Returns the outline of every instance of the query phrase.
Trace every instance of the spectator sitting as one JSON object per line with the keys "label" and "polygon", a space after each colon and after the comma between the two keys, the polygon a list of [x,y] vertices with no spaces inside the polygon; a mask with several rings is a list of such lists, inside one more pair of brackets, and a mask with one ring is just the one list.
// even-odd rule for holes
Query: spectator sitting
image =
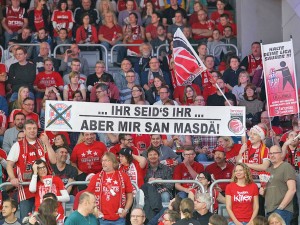
{"label": "spectator sitting", "polygon": [[[8,115],[15,109],[21,109],[22,107],[23,102],[25,98],[29,97],[29,88],[26,86],[21,86],[18,91],[17,99],[14,101],[9,103],[9,107],[8,114],[6,113],[8,112],[4,113]],[[2,110],[4,109],[2,106]]]}
{"label": "spectator sitting", "polygon": [[88,13],[84,13],[82,16],[82,25],[76,29],[76,43],[79,44],[97,44],[98,42],[97,31],[95,26],[90,24],[90,16]]}
{"label": "spectator sitting", "polygon": [[18,209],[18,204],[15,200],[8,198],[3,201],[2,210],[2,214],[3,218],[0,222],[2,224],[6,224],[21,225],[22,223],[22,221],[18,218],[15,215],[15,214]]}
{"label": "spectator sitting", "polygon": [[[21,44],[27,44],[31,43],[32,38],[31,34],[32,36],[31,29],[29,27],[26,27],[22,28],[22,29],[21,33],[18,34],[12,38],[12,39],[16,41],[16,43]],[[31,55],[28,55],[28,57],[29,59]]]}
{"label": "spectator sitting", "polygon": [[[224,29],[223,34],[223,38],[220,40],[226,44],[231,44],[237,47],[237,38],[233,36],[233,34],[232,27],[230,26],[225,26]],[[227,52],[231,52],[235,54],[236,55],[237,53],[235,48],[230,46],[226,46]]]}
{"label": "spectator sitting", "polygon": [[173,18],[175,17],[175,13],[178,11],[181,11],[182,13],[183,19],[183,23],[186,24],[187,19],[187,15],[185,10],[180,6],[178,5],[178,1],[176,0],[170,0],[170,5],[168,6],[167,7],[165,3],[165,10],[163,12],[163,18],[162,22],[165,27],[166,27],[173,24]]}
{"label": "spectator sitting", "polygon": [[129,70],[126,74],[127,87],[121,90],[120,91],[120,102],[123,103],[132,98],[132,94],[135,90],[132,89],[135,87],[137,87],[137,85],[135,85],[135,72],[133,70]]}
{"label": "spectator sitting", "polygon": [[85,84],[79,83],[80,76],[78,72],[71,72],[69,75],[69,80],[70,80],[69,84],[66,84],[63,89],[63,97],[65,101],[72,101],[73,98],[72,97],[74,92],[78,90],[80,90],[82,94],[84,102],[86,98],[86,89],[84,85]]}
{"label": "spectator sitting", "polygon": [[157,12],[153,12],[151,15],[151,23],[149,23],[146,27],[146,35],[145,33],[146,38],[148,41],[149,42],[154,39],[158,36],[157,31],[158,25],[160,25],[161,20],[160,16]]}
{"label": "spectator sitting", "polygon": [[158,1],[147,0],[143,0],[141,1],[140,2],[140,8],[144,10],[147,9],[147,5],[150,1],[152,4],[153,12],[156,11],[161,12],[163,11],[165,7],[163,6],[165,5],[163,1],[162,0]]}
{"label": "spectator sitting", "polygon": [[206,11],[200,9],[198,12],[198,22],[195,22],[192,26],[193,39],[199,43],[206,42],[208,38],[212,36],[212,32],[215,26],[214,22],[210,20],[207,20],[207,15]]}
{"label": "spectator sitting", "polygon": [[190,7],[193,7],[193,11],[194,12],[190,15],[189,20],[188,22],[191,27],[194,23],[198,22],[198,12],[199,10],[203,10],[204,9],[203,5],[199,2],[198,1],[194,1],[194,2],[193,6],[192,6],[191,2],[193,1],[188,1],[190,4]]}
{"label": "spectator sitting", "polygon": [[192,28],[190,26],[186,25],[182,27],[184,28],[183,29],[182,31],[184,35],[188,41],[192,46],[195,51],[197,52],[197,43],[192,37]]}
{"label": "spectator sitting", "polygon": [[160,60],[161,62],[162,60],[162,59],[169,51],[169,43],[166,36],[166,31],[163,25],[157,25],[155,32],[156,32],[156,37],[152,39],[151,39],[150,43],[152,47],[153,51],[154,49],[154,54],[156,54],[158,47],[164,44],[167,44],[167,46],[165,46],[161,47],[159,52],[157,56]]}
{"label": "spectator sitting", "polygon": [[146,92],[145,90],[145,95],[146,99],[151,105],[160,100],[159,91],[161,87],[166,85],[165,81],[163,77],[159,75],[157,75],[153,80],[153,86],[151,86]]}
{"label": "spectator sitting", "polygon": [[[168,101],[170,100],[170,88],[169,90],[168,86],[164,85],[166,86],[161,86],[160,90],[159,91],[160,100],[154,103],[153,105],[163,105]],[[173,101],[175,105],[177,105],[179,104],[175,101]]]}
{"label": "spectator sitting", "polygon": [[[56,47],[57,45],[64,44],[71,44],[71,40],[68,37],[68,32],[66,28],[61,28],[58,32],[58,36],[56,37],[55,42],[53,47]],[[62,59],[64,55],[68,48],[67,46],[62,46],[57,49],[56,56],[57,58]]]}
{"label": "spectator sitting", "polygon": [[33,33],[37,32],[42,28],[48,31],[49,31],[49,27],[50,15],[49,11],[46,5],[46,1],[44,0],[38,0],[37,2],[36,0],[36,5],[34,9],[28,11],[28,25],[31,30]]}
{"label": "spectator sitting", "polygon": [[124,148],[130,148],[134,151],[133,152],[132,154],[137,155],[139,155],[139,151],[138,150],[133,144],[133,140],[131,134],[119,134],[118,140],[119,138],[119,144],[117,144],[113,146],[109,149],[109,151],[117,156],[121,149]]}
{"label": "spectator sitting", "polygon": [[219,24],[221,19],[220,20],[221,15],[226,14],[227,14],[231,21],[233,21],[233,17],[231,13],[229,11],[225,10],[224,9],[226,5],[224,0],[218,0],[216,1],[217,11],[212,12],[211,17],[211,19],[216,23],[214,24]]}
{"label": "spectator sitting", "polygon": [[[227,225],[228,223],[227,219],[223,216],[221,215],[216,214],[212,215],[209,219],[209,224],[212,225]],[[253,221],[253,225],[267,225],[267,222],[264,222],[263,224],[255,222],[258,220],[256,220],[257,216]],[[266,219],[266,218],[262,216],[261,216],[265,221]]]}
{"label": "spectator sitting", "polygon": [[138,85],[134,85],[132,88],[132,95],[131,99],[126,100],[124,103],[127,104],[138,104],[149,105],[149,101],[148,103],[145,99],[144,91],[142,87]]}
{"label": "spectator sitting", "polygon": [[[75,22],[77,26],[81,26],[82,24],[82,14],[83,16],[86,12],[89,15],[90,19],[90,24],[94,26],[96,26],[99,24],[100,20],[99,14],[97,10],[92,5],[92,4],[91,0],[83,0],[80,7],[76,8],[74,12],[74,14]],[[74,26],[73,29],[75,28]]]}
{"label": "spectator sitting", "polygon": [[[75,72],[80,72],[81,74],[82,75],[80,76],[89,74],[89,68],[87,60],[84,58],[79,56],[80,50],[77,44],[72,44],[70,48],[65,53],[63,60],[61,60],[61,64],[59,68],[59,71],[62,71],[64,75],[68,74],[72,71],[74,71],[72,67],[73,61],[74,59],[78,60],[76,64],[78,68],[78,71]],[[68,81],[67,77],[63,80],[66,81]]]}
{"label": "spectator sitting", "polygon": [[130,20],[129,17],[130,13],[135,12],[137,16],[137,24],[141,26],[142,26],[141,16],[139,12],[136,10],[134,10],[134,0],[127,0],[126,3],[126,9],[119,12],[118,19],[118,24],[121,26],[127,25],[131,22],[128,21]]}
{"label": "spectator sitting", "polygon": [[[117,12],[122,12],[120,11],[126,10],[127,6],[126,5],[126,0],[118,0],[117,5]],[[133,8],[133,10],[137,10],[138,9],[138,5],[136,1],[137,0],[134,0],[133,3],[134,3]]]}
{"label": "spectator sitting", "polygon": [[[201,90],[200,90],[199,86],[193,83],[192,84],[188,84],[184,86],[177,86],[174,91],[173,96],[174,100],[179,103],[182,104],[184,104],[184,98],[186,97],[184,93],[185,93],[184,91],[187,85],[192,87],[194,91],[194,94],[199,95],[201,94]],[[194,101],[192,102],[190,102],[190,104],[194,103]]]}
{"label": "spectator sitting", "polygon": [[258,71],[262,69],[262,62],[261,51],[261,47],[259,42],[253,42],[251,45],[251,54],[245,57],[244,58],[241,63],[241,68],[246,70],[249,73],[250,77],[253,77],[256,71]]}
{"label": "spectator sitting", "polygon": [[[143,27],[145,27],[150,24],[151,24],[152,16],[155,11],[156,10],[153,2],[151,1],[153,0],[148,0],[144,6],[145,7],[141,7],[142,9],[141,15],[142,23]],[[145,1],[143,0],[140,5],[143,3],[145,3]]]}
{"label": "spectator sitting", "polygon": [[139,46],[140,53],[140,57],[134,61],[136,62],[133,63],[134,67],[134,71],[139,74],[139,77],[143,71],[147,71],[148,70],[150,66],[149,67],[149,62],[151,58],[152,50],[152,46],[148,43],[144,43]]}
{"label": "spectator sitting", "polygon": [[50,59],[52,62],[52,66],[51,70],[54,71],[58,72],[58,71],[60,64],[60,60],[56,59],[57,58],[50,57],[50,47],[49,43],[45,42],[42,42],[41,44],[40,42],[38,56],[33,59],[33,61],[36,65],[37,73],[46,71],[45,70],[44,63],[45,58],[46,59]]}
{"label": "spectator sitting", "polygon": [[8,72],[9,70],[11,65],[18,62],[16,54],[16,49],[20,47],[20,46],[15,43],[17,43],[16,40],[10,40],[9,43],[10,45],[14,44],[13,45],[12,47],[8,47],[11,52],[11,57],[7,59],[4,59],[4,62],[6,66]]}
{"label": "spectator sitting", "polygon": [[204,43],[200,43],[197,48],[198,53],[199,57],[202,61],[203,63],[205,62],[205,58],[208,52],[207,49],[207,45]]}
{"label": "spectator sitting", "polygon": [[200,222],[199,222],[193,218],[193,213],[195,208],[194,207],[194,201],[188,198],[186,198],[182,200],[180,204],[180,208],[181,220],[180,220],[175,224],[187,224],[200,225]]}
{"label": "spectator sitting", "polygon": [[81,69],[82,63],[81,65],[80,59],[76,58],[74,58],[73,60],[72,58],[71,64],[70,66],[71,70],[69,74],[65,74],[63,77],[64,83],[65,85],[70,84],[70,78],[69,80],[70,74],[74,72],[79,74],[79,78],[78,82],[81,84],[85,84],[83,85],[86,86],[87,77],[86,75],[81,73]]}
{"label": "spectator sitting", "polygon": [[236,96],[237,102],[244,100],[244,93],[245,88],[250,81],[250,79],[249,75],[247,71],[241,71],[238,78],[238,85],[235,85],[232,90],[232,93]]}
{"label": "spectator sitting", "polygon": [[182,12],[182,11],[177,10],[179,11],[177,11],[175,12],[174,23],[168,26],[167,36],[169,40],[173,40],[173,36],[177,29],[180,28],[182,30],[183,30],[184,22],[184,16]]}
{"label": "spectator sitting", "polygon": [[106,13],[113,12],[115,13],[116,9],[116,3],[114,1],[106,0],[97,0],[96,5],[96,7],[98,11],[101,18],[100,24],[101,23],[103,24],[105,16]]}
{"label": "spectator sitting", "polygon": [[224,71],[223,76],[224,81],[228,90],[232,91],[233,87],[238,84],[239,80],[239,73],[244,70],[239,67],[240,63],[240,59],[236,56],[232,56],[229,61],[229,68]]}
{"label": "spectator sitting", "polygon": [[208,51],[214,54],[215,61],[215,65],[219,65],[221,60],[221,57],[222,53],[225,54],[227,54],[227,50],[225,46],[218,46],[225,43],[220,41],[220,34],[219,30],[215,29],[212,34],[212,40],[209,40],[207,43],[207,45]]}
{"label": "spectator sitting", "polygon": [[[195,210],[193,214],[193,218],[197,220],[201,224],[208,224],[209,222],[209,218],[214,214],[210,212],[210,207],[212,203],[212,200],[209,194],[207,193],[200,193],[198,192],[195,197],[194,203],[195,205]],[[224,196],[222,196],[224,200],[223,199],[223,203],[225,203],[225,199]],[[216,201],[215,199],[214,201]]]}
{"label": "spectator sitting", "polygon": [[235,24],[231,22],[230,21],[228,14],[225,13],[220,16],[220,22],[217,26],[217,28],[220,32],[220,34],[223,38],[224,34],[224,31],[225,27],[230,26],[232,29],[232,36],[237,36],[237,29],[236,24]]}

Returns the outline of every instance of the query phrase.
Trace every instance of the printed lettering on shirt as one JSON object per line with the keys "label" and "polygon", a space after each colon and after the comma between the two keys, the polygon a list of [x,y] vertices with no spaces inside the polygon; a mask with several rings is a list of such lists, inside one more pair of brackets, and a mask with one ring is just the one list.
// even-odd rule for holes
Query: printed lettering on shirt
{"label": "printed lettering on shirt", "polygon": [[248,191],[241,191],[243,192],[237,191],[237,194],[233,196],[234,198],[234,202],[238,202],[243,203],[250,202],[252,201],[252,197],[254,197],[250,195]]}

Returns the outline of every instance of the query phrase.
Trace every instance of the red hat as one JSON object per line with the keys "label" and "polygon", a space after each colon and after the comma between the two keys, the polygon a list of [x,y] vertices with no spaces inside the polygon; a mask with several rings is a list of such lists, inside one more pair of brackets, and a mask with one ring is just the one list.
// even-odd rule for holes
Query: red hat
{"label": "red hat", "polygon": [[214,154],[217,150],[218,151],[223,152],[225,154],[226,153],[225,148],[219,145],[219,146],[216,147],[213,151]]}

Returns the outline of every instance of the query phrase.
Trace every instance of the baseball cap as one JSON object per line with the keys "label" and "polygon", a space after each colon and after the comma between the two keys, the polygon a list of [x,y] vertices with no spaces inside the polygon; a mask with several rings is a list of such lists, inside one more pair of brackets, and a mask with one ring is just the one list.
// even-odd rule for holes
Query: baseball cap
{"label": "baseball cap", "polygon": [[225,150],[225,148],[219,145],[219,146],[216,147],[213,151],[214,154],[216,151],[220,151],[221,152],[226,153]]}
{"label": "baseball cap", "polygon": [[122,148],[119,152],[119,154],[126,156],[131,156],[132,154],[132,149],[130,148]]}

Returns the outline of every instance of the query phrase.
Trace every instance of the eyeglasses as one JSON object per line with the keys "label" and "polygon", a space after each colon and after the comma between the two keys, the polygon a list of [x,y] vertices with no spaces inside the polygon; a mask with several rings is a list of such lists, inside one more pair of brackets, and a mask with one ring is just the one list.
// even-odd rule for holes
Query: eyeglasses
{"label": "eyeglasses", "polygon": [[198,176],[199,181],[200,180],[202,180],[206,179],[206,177],[202,177]]}
{"label": "eyeglasses", "polygon": [[159,92],[159,94],[167,94],[169,92]]}
{"label": "eyeglasses", "polygon": [[279,152],[271,152],[273,153],[269,152],[269,155],[273,155],[277,154],[282,153],[281,151]]}
{"label": "eyeglasses", "polygon": [[192,153],[188,154],[184,154],[184,156],[193,156],[194,154],[195,153]]}
{"label": "eyeglasses", "polygon": [[132,90],[132,92],[140,92],[140,90]]}
{"label": "eyeglasses", "polygon": [[41,166],[43,167],[37,167],[38,170],[41,170],[46,169],[46,166]]}
{"label": "eyeglasses", "polygon": [[134,218],[143,218],[145,216],[141,215],[132,215],[129,217]]}

